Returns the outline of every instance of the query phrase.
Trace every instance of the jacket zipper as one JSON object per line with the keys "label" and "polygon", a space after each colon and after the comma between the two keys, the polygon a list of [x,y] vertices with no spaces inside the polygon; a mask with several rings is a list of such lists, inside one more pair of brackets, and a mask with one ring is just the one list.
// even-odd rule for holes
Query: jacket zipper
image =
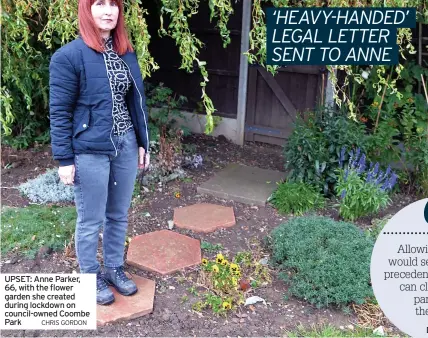
{"label": "jacket zipper", "polygon": [[146,153],[149,153],[150,147],[148,136],[148,132],[147,123],[146,119],[145,112],[142,105],[142,96],[135,81],[134,77],[133,77],[130,69],[126,62],[122,59],[123,63],[125,64],[128,69],[130,75],[134,83],[134,85],[138,92],[140,97],[140,107],[143,113],[144,121],[145,122],[146,136],[147,146]]}
{"label": "jacket zipper", "polygon": [[110,79],[109,79],[107,62],[104,54],[103,52],[103,57],[107,72],[107,77],[109,84],[111,92],[112,102],[112,110],[111,115],[112,113],[112,118],[113,122],[110,134],[110,139],[112,144],[113,144],[115,151],[115,157],[117,157],[118,153],[117,154],[117,149],[114,143],[112,138],[112,134],[114,127],[114,120],[113,111],[114,103],[113,90],[112,88]]}
{"label": "jacket zipper", "polygon": [[[111,92],[112,100],[112,121],[113,121],[111,130],[110,135],[110,139],[112,144],[113,144],[115,151],[115,157],[117,157],[118,153],[117,149],[112,138],[112,134],[114,127],[114,114],[113,116],[114,103],[113,90],[112,88],[110,78],[109,80],[108,68],[105,56],[103,52],[103,57],[106,68],[107,74],[107,80],[108,80]],[[112,174],[114,183],[114,185],[117,185],[117,183],[114,176],[114,170],[112,170]]]}

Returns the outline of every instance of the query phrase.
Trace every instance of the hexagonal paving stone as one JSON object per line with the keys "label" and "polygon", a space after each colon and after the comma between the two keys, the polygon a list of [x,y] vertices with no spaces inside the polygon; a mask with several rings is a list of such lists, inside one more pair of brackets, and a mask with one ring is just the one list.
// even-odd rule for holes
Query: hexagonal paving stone
{"label": "hexagonal paving stone", "polygon": [[155,282],[151,280],[135,275],[130,276],[127,272],[128,277],[132,278],[137,285],[138,289],[137,293],[131,296],[122,296],[112,287],[115,298],[115,302],[109,305],[97,305],[97,325],[103,325],[124,320],[128,320],[143,316],[152,312],[155,292]]}
{"label": "hexagonal paving stone", "polygon": [[209,233],[221,228],[233,227],[236,223],[233,208],[231,207],[225,207],[220,205],[204,203],[174,209],[174,222],[177,227],[191,230],[197,232]]}
{"label": "hexagonal paving stone", "polygon": [[168,230],[161,230],[137,236],[132,239],[127,254],[127,263],[133,266],[166,275],[185,268],[197,265],[201,263],[201,256],[200,241],[184,235]]}

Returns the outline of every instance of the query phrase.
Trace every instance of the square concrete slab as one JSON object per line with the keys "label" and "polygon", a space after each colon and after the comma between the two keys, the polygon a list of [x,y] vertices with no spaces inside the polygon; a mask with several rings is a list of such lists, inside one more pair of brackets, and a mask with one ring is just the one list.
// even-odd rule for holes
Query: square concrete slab
{"label": "square concrete slab", "polygon": [[241,203],[265,206],[267,200],[277,186],[276,182],[283,181],[286,177],[286,173],[278,171],[270,170],[247,166],[235,163],[232,163],[213,177],[197,188],[197,192],[201,194],[208,194],[216,197],[233,200]]}
{"label": "square concrete slab", "polygon": [[218,229],[231,227],[236,224],[233,208],[214,204],[205,203],[201,203],[179,208],[174,208],[174,223],[177,227],[191,230],[197,232],[207,233],[212,232]]}
{"label": "square concrete slab", "polygon": [[155,291],[155,282],[151,280],[135,275],[130,276],[127,272],[128,277],[132,279],[136,284],[138,288],[138,292],[131,296],[123,296],[118,293],[115,288],[110,287],[114,294],[115,298],[114,303],[105,306],[101,305],[97,305],[97,324],[99,325],[137,318],[150,313],[153,311],[153,307]]}
{"label": "square concrete slab", "polygon": [[198,265],[201,263],[201,254],[200,241],[196,239],[168,230],[160,230],[133,237],[130,243],[127,254],[127,263],[132,266],[158,273],[162,275],[166,275],[182,269]]}

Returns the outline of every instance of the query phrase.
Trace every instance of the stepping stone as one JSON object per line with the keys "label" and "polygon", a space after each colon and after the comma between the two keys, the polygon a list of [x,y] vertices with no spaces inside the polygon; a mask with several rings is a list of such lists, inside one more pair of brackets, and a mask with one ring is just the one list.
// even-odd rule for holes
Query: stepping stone
{"label": "stepping stone", "polygon": [[109,323],[113,323],[124,320],[129,320],[143,316],[152,312],[155,292],[155,282],[151,280],[135,275],[131,276],[127,273],[128,277],[132,279],[136,284],[138,288],[138,292],[131,296],[123,296],[117,292],[115,288],[110,287],[114,294],[115,298],[114,304],[106,305],[97,305],[97,324],[101,326]]}
{"label": "stepping stone", "polygon": [[221,228],[233,227],[236,224],[235,219],[234,212],[232,207],[224,207],[224,206],[206,203],[200,203],[202,204],[197,204],[180,208],[174,208],[174,223],[177,227],[191,230],[196,232],[209,233]]}
{"label": "stepping stone", "polygon": [[133,237],[130,243],[127,254],[127,264],[143,269],[165,275],[178,271],[185,268],[194,266],[201,263],[201,256],[200,241],[184,235],[168,230],[161,230]]}
{"label": "stepping stone", "polygon": [[231,163],[223,170],[197,188],[197,192],[201,194],[206,194],[221,198],[235,201],[247,204],[252,204],[261,206],[265,206],[268,198],[277,187],[276,182],[283,181],[286,177],[286,173],[278,171],[270,170],[247,166],[235,163]]}

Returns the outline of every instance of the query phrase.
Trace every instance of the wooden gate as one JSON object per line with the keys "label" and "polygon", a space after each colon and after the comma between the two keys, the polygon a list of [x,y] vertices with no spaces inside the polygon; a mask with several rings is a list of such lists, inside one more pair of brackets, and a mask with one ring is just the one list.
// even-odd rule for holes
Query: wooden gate
{"label": "wooden gate", "polygon": [[[303,114],[305,111],[315,109],[321,98],[323,89],[326,83],[325,67],[313,66],[291,66],[279,69],[279,71],[274,77],[263,68],[256,66],[249,66],[246,118],[245,135],[245,141],[256,141],[280,145],[284,145],[292,131],[297,114]],[[322,81],[324,77],[324,86],[322,86]]]}

